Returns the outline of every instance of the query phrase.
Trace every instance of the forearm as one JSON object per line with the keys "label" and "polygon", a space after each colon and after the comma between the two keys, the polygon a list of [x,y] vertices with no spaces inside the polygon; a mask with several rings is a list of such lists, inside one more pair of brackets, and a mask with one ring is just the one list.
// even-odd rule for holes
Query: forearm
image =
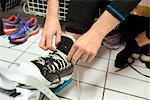
{"label": "forearm", "polygon": [[107,6],[105,11],[93,25],[89,31],[90,31],[100,34],[103,39],[111,30],[112,30],[122,21],[124,21],[127,16],[128,16],[130,12],[141,0],[114,0]]}
{"label": "forearm", "polygon": [[98,19],[92,26],[89,31],[96,34],[100,34],[98,35],[101,36],[103,38],[112,30],[120,23],[120,21],[107,11],[105,11]]}
{"label": "forearm", "polygon": [[58,17],[59,12],[58,14],[59,8],[59,0],[48,0],[47,5],[46,17],[46,21],[50,19],[49,18],[53,17],[57,17],[58,19],[59,15]]}

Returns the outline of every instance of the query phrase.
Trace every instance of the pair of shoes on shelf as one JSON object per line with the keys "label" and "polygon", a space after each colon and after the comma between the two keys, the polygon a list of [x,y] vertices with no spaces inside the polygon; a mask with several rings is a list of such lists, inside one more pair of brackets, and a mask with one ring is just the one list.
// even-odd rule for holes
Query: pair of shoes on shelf
{"label": "pair of shoes on shelf", "polygon": [[34,17],[32,17],[27,20],[25,20],[21,19],[19,15],[15,16],[16,15],[13,15],[8,18],[4,18],[2,19],[3,25],[3,33],[10,36],[8,38],[10,42],[11,43],[16,44],[20,44],[26,42],[29,37],[38,33],[39,32],[39,28],[37,24],[37,19]]}
{"label": "pair of shoes on shelf", "polygon": [[11,90],[15,89],[16,86],[15,85],[17,82],[17,87],[19,87],[31,89],[37,89],[47,96],[49,99],[54,100],[58,100],[57,96],[54,94],[52,93],[58,92],[68,85],[72,81],[71,76],[72,78],[74,66],[69,62],[67,60],[67,56],[71,47],[72,46],[74,42],[74,38],[70,36],[65,36],[67,35],[63,34],[62,33],[61,42],[58,46],[57,50],[55,52],[51,53],[46,57],[40,57],[36,60],[34,60],[30,62],[22,62],[19,67],[15,68],[6,68],[0,67],[0,76],[2,76],[0,82],[0,87],[1,87],[6,90]]}

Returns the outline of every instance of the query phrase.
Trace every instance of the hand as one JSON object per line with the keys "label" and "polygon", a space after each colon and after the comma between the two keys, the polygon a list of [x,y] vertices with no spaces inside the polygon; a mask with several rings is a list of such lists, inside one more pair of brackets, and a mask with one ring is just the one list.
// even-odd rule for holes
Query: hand
{"label": "hand", "polygon": [[76,64],[76,62],[80,59],[81,61],[90,62],[93,60],[97,53],[101,45],[101,43],[103,39],[103,37],[96,33],[96,34],[93,32],[88,32],[84,34],[77,39],[71,49],[68,55],[68,61],[71,61],[72,64]]}
{"label": "hand", "polygon": [[47,49],[54,51],[55,51],[55,49],[52,45],[53,41],[53,36],[56,35],[55,45],[57,46],[61,40],[61,34],[60,36],[61,30],[61,28],[60,23],[57,17],[49,17],[46,21],[44,26],[42,34],[40,44],[39,42],[39,47],[43,49],[44,50],[49,50]]}

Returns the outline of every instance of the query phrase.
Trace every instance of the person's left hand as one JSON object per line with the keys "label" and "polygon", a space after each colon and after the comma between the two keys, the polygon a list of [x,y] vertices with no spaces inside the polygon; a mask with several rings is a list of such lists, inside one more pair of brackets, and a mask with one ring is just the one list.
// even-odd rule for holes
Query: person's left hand
{"label": "person's left hand", "polygon": [[68,55],[68,61],[71,61],[72,64],[76,64],[76,62],[80,59],[81,61],[90,62],[93,60],[97,53],[101,45],[102,39],[103,41],[103,36],[100,34],[92,32],[88,32],[84,34],[77,39],[73,45]]}

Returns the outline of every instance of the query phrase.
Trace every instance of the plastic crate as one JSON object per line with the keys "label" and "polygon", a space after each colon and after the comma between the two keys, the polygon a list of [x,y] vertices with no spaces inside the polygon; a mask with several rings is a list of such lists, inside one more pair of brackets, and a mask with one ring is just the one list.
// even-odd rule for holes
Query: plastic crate
{"label": "plastic crate", "polygon": [[[45,18],[47,6],[47,0],[26,0],[26,2],[24,4],[23,9],[26,14],[32,14],[40,16],[44,16]],[[68,9],[69,3],[70,0],[60,0],[59,4],[60,2],[59,11],[59,16],[60,20],[64,20],[65,22]]]}

